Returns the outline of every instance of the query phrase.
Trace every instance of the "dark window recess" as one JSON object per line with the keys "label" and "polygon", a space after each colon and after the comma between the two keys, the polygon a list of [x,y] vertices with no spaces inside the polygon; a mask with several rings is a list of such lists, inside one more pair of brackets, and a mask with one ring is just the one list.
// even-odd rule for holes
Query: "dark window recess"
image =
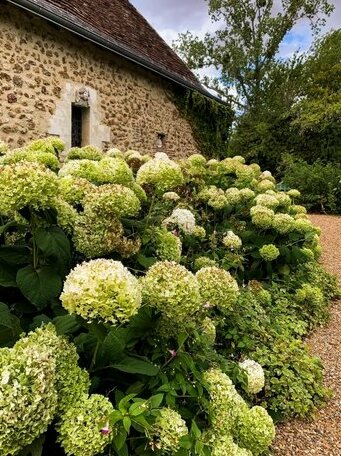
{"label": "dark window recess", "polygon": [[83,115],[81,107],[75,106],[73,104],[72,109],[72,129],[71,136],[72,138],[71,143],[72,147],[81,147],[82,145],[82,136],[83,138],[82,125]]}

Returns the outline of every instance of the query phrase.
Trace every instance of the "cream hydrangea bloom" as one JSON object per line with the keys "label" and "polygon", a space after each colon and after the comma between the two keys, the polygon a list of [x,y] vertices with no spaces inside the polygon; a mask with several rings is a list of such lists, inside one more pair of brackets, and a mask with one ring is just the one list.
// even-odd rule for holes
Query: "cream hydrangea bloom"
{"label": "cream hydrangea bloom", "polygon": [[279,203],[276,197],[270,194],[264,193],[266,194],[261,194],[256,197],[255,199],[256,205],[272,208],[272,209],[276,208],[279,204]]}
{"label": "cream hydrangea bloom", "polygon": [[69,313],[81,315],[85,320],[91,321],[94,319],[98,319],[115,324],[125,322],[137,313],[141,303],[141,289],[138,280],[125,268],[121,262],[103,259],[98,259],[83,263],[75,267],[67,277],[64,286],[63,291],[60,298],[63,306]]}
{"label": "cream hydrangea bloom", "polygon": [[226,247],[232,250],[237,250],[241,248],[242,246],[242,241],[240,237],[236,235],[233,231],[228,231],[225,236],[224,236],[222,241],[225,247]]}
{"label": "cream hydrangea bloom", "polygon": [[197,271],[205,267],[213,267],[217,266],[217,265],[216,261],[212,259],[207,257],[201,256],[202,257],[197,257],[194,262],[194,270]]}
{"label": "cream hydrangea bloom", "polygon": [[186,234],[190,234],[194,231],[196,224],[195,217],[193,213],[187,209],[178,208],[173,210],[172,214],[162,222],[163,226],[167,227],[170,225],[175,225]]}
{"label": "cream hydrangea bloom", "polygon": [[240,363],[239,364],[240,368],[246,372],[247,378],[247,391],[253,394],[257,394],[264,388],[265,382],[265,377],[263,369],[261,365],[255,361],[247,359]]}
{"label": "cream hydrangea bloom", "polygon": [[180,262],[182,250],[182,245],[181,241],[179,237],[168,231],[164,229],[160,228],[155,230],[153,234],[155,235],[154,242],[157,257],[161,260],[166,260],[171,261]]}
{"label": "cream hydrangea bloom", "polygon": [[72,205],[77,205],[82,204],[86,193],[94,190],[95,186],[90,182],[87,179],[75,177],[71,175],[64,176],[66,177],[59,178],[59,184],[60,194],[66,202]]}
{"label": "cream hydrangea bloom", "polygon": [[239,288],[237,283],[230,273],[217,267],[203,267],[196,273],[196,277],[199,283],[200,289],[200,293],[204,302],[217,307],[222,310],[230,310],[236,302],[239,294]]}
{"label": "cream hydrangea bloom", "polygon": [[0,213],[7,214],[17,211],[27,206],[37,210],[42,209],[46,209],[51,207],[55,197],[58,193],[58,180],[56,175],[42,165],[37,163],[20,162],[15,164],[0,166]]}
{"label": "cream hydrangea bloom", "polygon": [[5,165],[17,163],[22,162],[32,162],[39,163],[56,172],[59,168],[59,161],[55,154],[43,151],[39,151],[31,150],[28,148],[23,148],[10,151],[0,158],[0,163]]}
{"label": "cream hydrangea bloom", "polygon": [[96,456],[102,453],[111,441],[115,434],[115,429],[108,429],[109,432],[101,432],[101,429],[107,429],[110,417],[114,410],[112,405],[106,397],[95,394],[88,396],[84,394],[74,406],[69,408],[63,415],[61,421],[58,425],[58,439],[67,456]]}
{"label": "cream hydrangea bloom", "polygon": [[179,413],[169,408],[161,408],[152,428],[152,435],[156,442],[155,447],[163,453],[167,453],[174,454],[180,447],[180,439],[189,433],[185,422]]}
{"label": "cream hydrangea bloom", "polygon": [[272,227],[272,225],[273,219],[275,214],[273,210],[263,206],[262,206],[257,205],[252,207],[250,211],[252,223],[256,226],[260,228],[266,229]]}
{"label": "cream hydrangea bloom", "polygon": [[294,228],[295,222],[294,218],[287,214],[281,213],[277,213],[279,214],[275,214],[272,222],[272,226],[275,230],[281,234],[285,234],[293,230]]}
{"label": "cream hydrangea bloom", "polygon": [[69,150],[66,157],[66,161],[78,159],[86,159],[91,160],[98,161],[104,158],[104,154],[99,148],[92,146],[87,145],[89,146],[81,147],[74,147],[70,149]]}
{"label": "cream hydrangea bloom", "polygon": [[180,199],[180,196],[175,192],[167,192],[163,194],[162,198],[167,201],[171,201],[176,202]]}
{"label": "cream hydrangea bloom", "polygon": [[144,302],[152,307],[154,307],[170,318],[179,321],[195,313],[201,307],[201,297],[199,291],[199,285],[195,276],[183,266],[173,262],[166,261],[155,263],[147,272],[145,277],[142,280],[142,290]]}

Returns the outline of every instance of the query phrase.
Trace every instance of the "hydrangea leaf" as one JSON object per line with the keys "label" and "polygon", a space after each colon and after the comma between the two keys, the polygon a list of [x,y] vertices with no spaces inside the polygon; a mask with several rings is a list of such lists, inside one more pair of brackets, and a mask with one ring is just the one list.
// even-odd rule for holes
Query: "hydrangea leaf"
{"label": "hydrangea leaf", "polygon": [[19,270],[16,278],[17,284],[23,294],[33,305],[39,309],[43,309],[49,304],[51,300],[58,297],[62,289],[62,280],[52,267],[48,266],[44,266],[38,269],[35,269],[30,265]]}
{"label": "hydrangea leaf", "polygon": [[136,358],[127,356],[118,363],[111,365],[111,367],[123,372],[135,374],[139,374],[149,376],[156,376],[159,372],[159,368],[153,364],[149,361]]}

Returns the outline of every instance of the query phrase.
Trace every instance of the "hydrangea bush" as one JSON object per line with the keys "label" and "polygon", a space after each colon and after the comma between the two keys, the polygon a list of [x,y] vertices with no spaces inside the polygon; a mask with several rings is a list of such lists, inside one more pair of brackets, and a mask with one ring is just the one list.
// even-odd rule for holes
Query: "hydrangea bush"
{"label": "hydrangea bush", "polygon": [[[162,152],[153,157],[131,150],[124,152],[114,148],[106,154],[94,147],[74,148],[65,153],[61,141],[55,138],[45,138],[13,151],[0,141],[0,290],[5,291],[0,310],[0,454],[13,456],[42,450],[48,454],[83,456],[107,455],[130,456],[172,455],[183,456],[247,456],[267,454],[275,435],[274,422],[288,418],[310,416],[329,395],[323,386],[321,362],[309,355],[301,339],[310,330],[327,319],[329,302],[337,293],[335,282],[319,265],[319,230],[311,224],[304,208],[298,204],[299,192],[281,191],[270,173],[238,156],[219,161],[196,154],[177,162]],[[57,157],[62,153],[66,159],[62,164]]]}

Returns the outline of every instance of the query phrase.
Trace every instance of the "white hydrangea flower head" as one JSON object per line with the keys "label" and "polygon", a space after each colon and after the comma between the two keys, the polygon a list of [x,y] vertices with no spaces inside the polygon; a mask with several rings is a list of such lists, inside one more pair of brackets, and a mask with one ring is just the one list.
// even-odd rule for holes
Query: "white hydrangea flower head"
{"label": "white hydrangea flower head", "polygon": [[228,200],[225,195],[225,193],[222,189],[218,188],[215,186],[209,186],[211,187],[207,187],[200,191],[197,197],[200,200],[206,202],[208,206],[212,207],[213,209],[218,210],[226,208],[228,205]]}
{"label": "white hydrangea flower head", "polygon": [[259,406],[255,406],[242,415],[236,427],[235,432],[237,443],[241,446],[251,451],[253,455],[258,455],[262,454],[268,449],[275,437],[275,427],[272,419],[264,408]]}
{"label": "white hydrangea flower head", "polygon": [[294,218],[287,214],[280,213],[276,214],[275,214],[273,219],[272,226],[278,233],[283,234],[284,234],[288,233],[293,230],[295,225],[295,221]]}
{"label": "white hydrangea flower head", "polygon": [[248,450],[240,447],[235,443],[234,443],[232,435],[228,434],[219,435],[215,435],[214,430],[210,432],[206,433],[206,437],[204,434],[204,440],[208,443],[211,448],[211,456],[252,456],[252,453]]}
{"label": "white hydrangea flower head", "polygon": [[165,261],[155,263],[147,272],[145,277],[141,280],[142,284],[143,301],[150,306],[155,308],[160,311],[168,317],[178,321],[180,321],[194,314],[200,307],[202,302],[199,290],[199,285],[195,276],[183,266],[180,265],[175,262]]}
{"label": "white hydrangea flower head", "polygon": [[125,157],[124,153],[119,149],[117,148],[111,148],[106,152],[106,156],[114,158],[117,158],[124,159]]}
{"label": "white hydrangea flower head", "polygon": [[213,346],[215,342],[216,338],[216,326],[211,318],[207,317],[205,317],[202,321],[200,325],[200,341],[209,346]]}
{"label": "white hydrangea flower head", "polygon": [[291,205],[291,198],[284,192],[275,192],[274,196],[276,197],[279,203],[279,206],[286,209],[287,208]]}
{"label": "white hydrangea flower head", "polygon": [[36,163],[21,162],[16,164],[0,166],[0,192],[1,196],[0,203],[0,213],[6,215],[28,206],[36,210],[51,208],[55,197],[58,193],[58,180],[56,175],[51,171],[40,164]]}
{"label": "white hydrangea flower head", "polygon": [[175,192],[165,192],[162,197],[164,200],[176,202],[180,199],[180,196]]}
{"label": "white hydrangea flower head", "polygon": [[136,176],[136,182],[142,186],[153,186],[157,192],[163,193],[174,189],[184,183],[184,179],[182,171],[178,164],[170,159],[166,154],[158,153],[155,158],[142,165],[139,169]]}
{"label": "white hydrangea flower head", "polygon": [[298,205],[292,205],[289,209],[291,214],[307,214],[307,210],[304,206]]}
{"label": "white hydrangea flower head", "polygon": [[78,214],[75,208],[61,198],[56,197],[54,200],[53,206],[57,212],[57,222],[60,227],[68,234],[72,234],[78,217]]}
{"label": "white hydrangea flower head", "polygon": [[237,155],[232,158],[232,159],[239,162],[243,164],[245,164],[245,158],[243,156]]}
{"label": "white hydrangea flower head", "polygon": [[103,159],[98,162],[101,180],[101,181],[97,183],[103,184],[108,183],[115,184],[119,184],[124,186],[131,187],[134,182],[134,178],[133,173],[129,166],[123,159],[105,156]]}
{"label": "white hydrangea flower head", "polygon": [[[90,396],[84,394],[74,406],[69,408],[64,414],[58,426],[58,439],[67,456],[95,456],[103,453],[105,449],[110,443],[115,435],[116,430],[108,427],[110,421],[110,417],[114,410],[112,405],[106,397],[100,395],[94,394]],[[104,428],[107,432],[101,432]]]}
{"label": "white hydrangea flower head", "polygon": [[194,262],[194,270],[197,271],[205,267],[213,267],[217,266],[217,265],[216,261],[212,259],[207,257],[201,256],[202,257],[197,257]]}
{"label": "white hydrangea flower head", "polygon": [[202,240],[203,239],[205,239],[206,235],[206,231],[204,227],[200,226],[196,225],[198,226],[195,226],[191,234],[195,237]]}
{"label": "white hydrangea flower head", "polygon": [[255,361],[247,359],[240,363],[239,364],[240,368],[246,372],[247,378],[247,391],[252,394],[256,394],[260,392],[264,388],[265,382],[265,377],[263,369],[261,365]]}
{"label": "white hydrangea flower head", "polygon": [[300,218],[300,219],[295,220],[294,227],[295,231],[303,235],[304,234],[316,232],[319,233],[319,229],[312,224],[309,219],[304,219]]}
{"label": "white hydrangea flower head", "polygon": [[6,154],[7,151],[8,153],[9,147],[4,141],[0,140],[0,156]]}
{"label": "white hydrangea flower head", "polygon": [[63,291],[60,298],[63,306],[69,313],[79,315],[88,321],[97,320],[102,320],[112,324],[123,323],[127,321],[137,313],[141,304],[141,288],[139,282],[121,262],[112,260],[100,259],[82,263],[74,268],[67,277],[65,281]]}
{"label": "white hydrangea flower head", "polygon": [[152,436],[157,442],[155,447],[163,453],[174,454],[180,449],[180,439],[189,433],[185,422],[179,413],[169,408],[161,408],[152,428]]}
{"label": "white hydrangea flower head", "polygon": [[202,167],[206,165],[207,161],[205,157],[203,155],[199,154],[192,154],[186,159],[187,163],[194,167]]}
{"label": "white hydrangea flower head", "polygon": [[255,193],[252,189],[248,188],[243,188],[239,190],[239,196],[241,201],[248,201],[252,200],[255,196]]}
{"label": "white hydrangea flower head", "polygon": [[242,242],[241,238],[232,231],[230,229],[223,238],[222,243],[223,241],[224,246],[233,251],[233,250],[237,250],[241,248],[242,246]]}
{"label": "white hydrangea flower head", "polygon": [[262,180],[268,180],[274,182],[275,182],[275,180],[271,172],[267,170],[265,171],[264,171],[260,174],[259,179]]}
{"label": "white hydrangea flower head", "polygon": [[193,231],[196,225],[195,217],[193,213],[188,209],[176,208],[169,217],[164,220],[162,224],[166,227],[170,225],[174,225],[178,227],[182,231],[186,234],[192,234]]}
{"label": "white hydrangea flower head", "polygon": [[203,267],[196,273],[196,277],[199,283],[200,289],[200,293],[204,302],[217,307],[222,311],[231,309],[237,301],[239,294],[239,288],[236,281],[228,271],[215,267]]}

